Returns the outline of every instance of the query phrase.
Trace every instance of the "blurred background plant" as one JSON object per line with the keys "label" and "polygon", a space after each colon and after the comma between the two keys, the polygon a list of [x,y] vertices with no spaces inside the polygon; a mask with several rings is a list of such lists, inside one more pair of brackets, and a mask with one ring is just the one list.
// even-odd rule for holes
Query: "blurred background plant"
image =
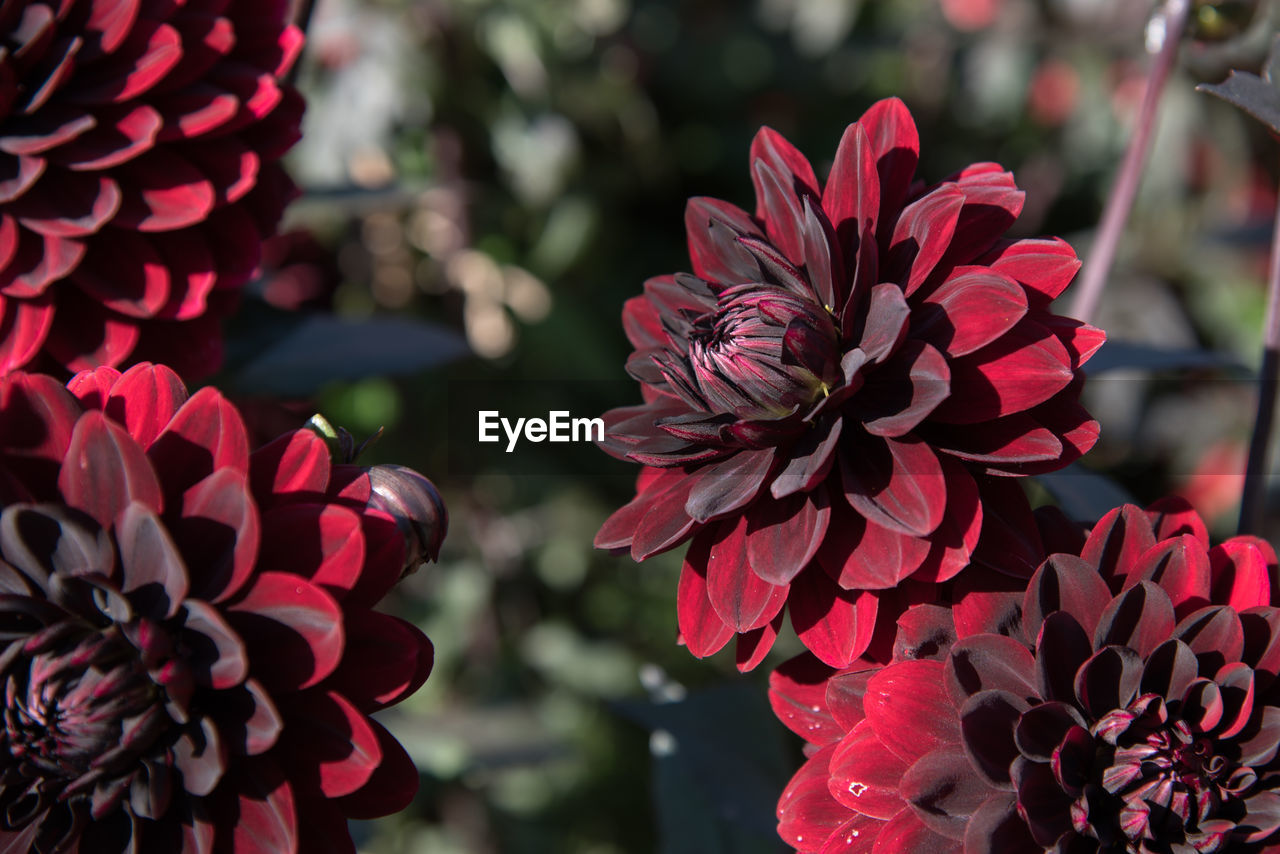
{"label": "blurred background plant", "polygon": [[[626,374],[620,306],[650,276],[688,268],[682,213],[687,196],[710,195],[751,206],[747,143],[760,124],[775,126],[824,169],[844,127],[876,99],[897,94],[909,104],[923,137],[921,174],[937,179],[967,163],[992,159],[1013,170],[1028,202],[1012,236],[1060,234],[1085,256],[1142,92],[1153,3],[1062,0],[317,0],[298,80],[310,103],[291,169],[304,190],[232,335],[225,384],[240,390],[264,434],[296,424],[317,408],[360,437],[388,427],[361,462],[398,461],[433,476],[454,518],[441,563],[406,580],[395,604],[436,642],[436,672],[424,689],[384,718],[419,763],[424,788],[410,811],[355,830],[361,851],[446,854],[778,851],[772,807],[799,758],[766,708],[761,674],[740,678],[725,655],[700,664],[675,644],[676,554],[638,565],[590,550],[591,538],[606,514],[629,498],[633,471],[587,446],[523,446],[510,456],[474,442],[477,407],[528,417],[559,407],[585,417],[639,398]],[[1141,503],[1177,491],[1230,534],[1252,414],[1277,157],[1265,130],[1192,87],[1260,64],[1280,17],[1280,3],[1194,2],[1191,27],[1162,105],[1154,148],[1097,322],[1113,339],[1092,362],[1088,402],[1104,432],[1083,473],[1046,479],[1036,492],[1085,518],[1104,502],[1089,471],[1104,472]],[[771,655],[779,662],[798,648],[784,637]]]}

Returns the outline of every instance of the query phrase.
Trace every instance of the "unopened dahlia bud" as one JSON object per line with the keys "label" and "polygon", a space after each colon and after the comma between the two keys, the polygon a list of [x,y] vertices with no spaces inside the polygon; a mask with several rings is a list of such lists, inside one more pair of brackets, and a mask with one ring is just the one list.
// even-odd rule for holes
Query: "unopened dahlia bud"
{"label": "unopened dahlia bud", "polygon": [[448,516],[446,507],[434,484],[427,478],[408,467],[387,464],[373,466],[367,469],[371,487],[370,506],[385,512],[392,517],[406,542],[403,572],[407,573],[416,569],[421,563],[434,561],[438,556],[440,547],[448,529]]}

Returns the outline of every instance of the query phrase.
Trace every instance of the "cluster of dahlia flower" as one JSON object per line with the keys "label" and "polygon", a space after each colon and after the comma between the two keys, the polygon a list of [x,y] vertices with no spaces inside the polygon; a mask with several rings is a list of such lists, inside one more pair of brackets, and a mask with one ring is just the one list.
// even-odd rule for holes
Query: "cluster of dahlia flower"
{"label": "cluster of dahlia flower", "polygon": [[353,851],[344,820],[389,814],[404,807],[417,789],[418,773],[398,743],[369,714],[406,698],[424,682],[432,665],[432,645],[414,625],[373,608],[405,571],[436,557],[448,520],[431,482],[404,468],[334,463],[326,441],[307,428],[290,432],[253,452],[236,408],[211,386],[190,395],[171,369],[144,363],[121,373],[109,367],[79,374],[66,386],[47,376],[15,371],[0,380],[0,669],[5,698],[0,737],[0,849],[8,851],[231,851],[240,852]]}
{"label": "cluster of dahlia flower", "polygon": [[1103,342],[1101,331],[1050,310],[1080,265],[1063,241],[1006,239],[1023,201],[1010,175],[995,164],[974,164],[933,185],[915,178],[919,140],[901,101],[878,102],[845,131],[824,184],[804,157],[771,129],[761,130],[750,149],[755,212],[715,199],[692,199],[685,213],[692,272],[651,278],[623,310],[624,327],[635,349],[626,370],[642,384],[643,403],[607,414],[606,451],[642,465],[634,499],[604,522],[595,545],[643,559],[688,542],[677,594],[679,636],[696,657],[711,655],[735,637],[738,668],[755,668],[774,643],[785,611],[807,651],[772,673],[770,694],[776,715],[806,742],[806,759],[778,802],[779,833],[797,852],[889,854],[1280,851],[1280,610],[1272,606],[1278,562],[1268,543],[1244,536],[1211,547],[1203,521],[1179,499],[1113,510],[1088,531],[1052,508],[1032,509],[1016,478],[1058,470],[1091,449],[1098,427],[1080,405],[1081,367]]}
{"label": "cluster of dahlia flower", "polygon": [[302,99],[283,78],[301,50],[302,34],[288,22],[290,3],[241,0],[38,0],[0,4],[0,351],[0,848],[7,852],[354,852],[346,819],[387,815],[409,804],[419,777],[405,750],[371,715],[402,700],[421,685],[433,666],[432,644],[413,624],[374,608],[405,573],[436,557],[447,527],[445,508],[431,482],[402,466],[358,466],[309,429],[296,429],[253,451],[238,409],[211,386],[190,394],[179,375],[207,375],[221,360],[217,325],[249,278],[294,188],[277,161],[297,138]]}
{"label": "cluster of dahlia flower", "polygon": [[1100,330],[1053,313],[1048,304],[1069,284],[1080,263],[1064,241],[1005,239],[1024,199],[1009,173],[994,163],[973,165],[932,186],[915,179],[918,136],[907,107],[895,99],[879,102],[843,133],[827,182],[820,185],[809,162],[781,136],[765,128],[753,141],[750,160],[757,195],[754,215],[726,202],[696,197],[685,214],[693,273],[654,278],[624,307],[623,324],[635,348],[626,368],[643,386],[645,403],[607,413],[606,451],[643,464],[635,499],[608,518],[595,540],[598,547],[629,551],[638,561],[690,540],[678,589],[680,635],[696,656],[710,655],[736,636],[739,667],[754,668],[772,646],[785,610],[804,645],[831,666],[845,666],[867,651],[907,604],[976,562],[1025,579],[1037,563],[1020,544],[1031,511],[1011,478],[1059,469],[1093,447],[1098,426],[1080,405],[1081,367],[1103,342]]}

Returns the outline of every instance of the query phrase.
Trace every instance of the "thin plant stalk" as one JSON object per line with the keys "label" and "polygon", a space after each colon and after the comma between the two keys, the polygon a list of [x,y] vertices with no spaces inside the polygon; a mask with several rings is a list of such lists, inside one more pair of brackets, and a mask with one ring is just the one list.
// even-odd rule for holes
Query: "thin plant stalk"
{"label": "thin plant stalk", "polygon": [[[316,0],[301,0],[295,11],[294,23],[305,36],[308,32],[309,27],[314,11]],[[297,76],[302,63],[300,55],[289,70],[286,76],[286,82],[292,84],[296,83]]]}
{"label": "thin plant stalk", "polygon": [[1278,203],[1270,256],[1266,317],[1263,335],[1263,356],[1259,381],[1257,410],[1247,458],[1240,510],[1239,534],[1259,534],[1262,528],[1265,506],[1265,489],[1269,464],[1269,447],[1274,419],[1278,378],[1280,378],[1280,203]]}
{"label": "thin plant stalk", "polygon": [[1190,10],[1190,0],[1167,0],[1162,10],[1165,29],[1163,42],[1148,75],[1134,130],[1110,195],[1089,256],[1075,289],[1075,295],[1070,312],[1073,317],[1087,322],[1092,319],[1113,264],[1116,250],[1134,201],[1150,150],[1162,93],[1173,66]]}

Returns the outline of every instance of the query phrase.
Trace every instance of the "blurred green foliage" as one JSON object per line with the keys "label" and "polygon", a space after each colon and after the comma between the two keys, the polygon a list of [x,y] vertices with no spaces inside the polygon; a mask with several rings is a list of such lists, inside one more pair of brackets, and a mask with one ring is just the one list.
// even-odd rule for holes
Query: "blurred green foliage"
{"label": "blurred green foliage", "polygon": [[[424,629],[436,644],[436,669],[423,691],[382,717],[420,764],[423,792],[406,813],[355,828],[360,850],[376,854],[591,854],[774,851],[771,805],[799,760],[797,748],[762,706],[768,669],[799,649],[786,636],[758,672],[741,678],[724,655],[699,663],[674,642],[678,552],[637,564],[590,549],[602,519],[629,498],[635,471],[586,446],[557,457],[552,470],[525,471],[501,455],[475,457],[473,413],[449,413],[470,388],[498,388],[504,412],[541,414],[551,387],[571,395],[574,416],[639,400],[622,367],[628,352],[619,311],[647,277],[686,268],[682,206],[694,194],[753,206],[746,153],[754,130],[767,123],[789,137],[824,174],[843,128],[878,97],[903,97],[921,126],[921,174],[935,181],[972,162],[995,159],[1013,170],[1028,199],[1014,236],[1052,233],[1067,237],[1084,256],[1141,90],[1148,3],[1053,0],[319,0],[300,79],[311,104],[293,170],[307,190],[291,217],[324,245],[336,288],[328,297],[343,317],[398,313],[426,319],[464,334],[475,356],[441,368],[329,385],[314,401],[261,413],[264,428],[316,408],[361,436],[387,428],[363,459],[412,465],[438,481],[453,519],[442,559],[402,583],[392,606]],[[1162,347],[1214,350],[1256,364],[1267,224],[1275,199],[1274,151],[1265,136],[1192,86],[1258,62],[1276,21],[1250,3],[1202,3],[1163,109],[1156,147],[1099,321],[1113,338]],[[1191,494],[1205,513],[1229,525],[1234,499],[1230,463],[1247,438],[1253,393],[1237,376],[1209,367],[1192,371],[1120,370],[1097,380],[1089,399],[1105,437],[1087,464],[1116,476],[1141,501],[1175,489]],[[727,768],[752,769],[737,794],[707,777],[717,755]]]}

